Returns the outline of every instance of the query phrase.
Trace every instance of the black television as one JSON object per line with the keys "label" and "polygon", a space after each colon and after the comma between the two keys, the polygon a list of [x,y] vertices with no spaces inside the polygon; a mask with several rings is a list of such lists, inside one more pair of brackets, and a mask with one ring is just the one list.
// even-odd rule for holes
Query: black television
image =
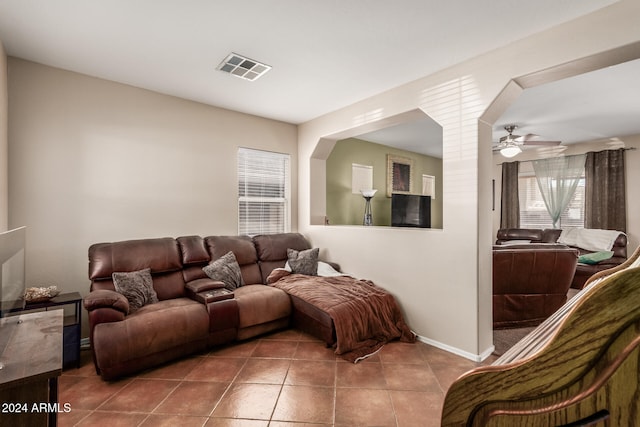
{"label": "black television", "polygon": [[24,307],[25,277],[25,252],[26,230],[25,226],[0,233],[0,317],[4,317],[7,313]]}
{"label": "black television", "polygon": [[392,210],[391,221],[393,227],[406,227],[431,228],[431,197],[427,196],[406,194],[399,194],[393,193],[391,200],[391,212]]}

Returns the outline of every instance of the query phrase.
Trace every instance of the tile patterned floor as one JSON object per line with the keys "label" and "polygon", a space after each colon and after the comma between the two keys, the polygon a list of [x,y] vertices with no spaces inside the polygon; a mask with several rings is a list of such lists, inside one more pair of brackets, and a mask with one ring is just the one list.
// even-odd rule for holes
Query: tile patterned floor
{"label": "tile patterned floor", "polygon": [[80,368],[65,371],[59,381],[59,401],[70,404],[71,412],[59,414],[58,425],[63,426],[186,426],[229,427],[272,427],[369,426],[418,427],[438,426],[445,391],[460,374],[475,367],[475,363],[422,343],[409,344],[394,342],[387,345],[373,357],[355,365],[338,358],[318,340],[295,330],[287,330],[249,341],[220,348],[184,359],[113,382],[104,382],[96,375],[88,352],[83,352],[83,362]]}

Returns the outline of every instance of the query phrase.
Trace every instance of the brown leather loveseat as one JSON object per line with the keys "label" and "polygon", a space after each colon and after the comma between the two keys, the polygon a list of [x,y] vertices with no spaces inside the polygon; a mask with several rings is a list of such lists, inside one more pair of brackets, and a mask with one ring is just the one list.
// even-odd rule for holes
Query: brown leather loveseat
{"label": "brown leather loveseat", "polygon": [[493,246],[493,329],[516,327],[534,326],[539,324],[552,314],[566,302],[567,296],[578,260],[578,250],[561,245],[543,245],[530,244],[526,245]]}
{"label": "brown leather loveseat", "polygon": [[[582,289],[586,281],[595,273],[615,267],[626,261],[627,257],[627,237],[624,233],[620,233],[615,241],[611,250],[614,253],[612,257],[593,264],[578,263],[571,285],[575,289]],[[496,244],[499,245],[507,244],[514,241],[519,242],[526,241],[532,243],[556,243],[562,231],[561,229],[534,229],[512,228],[504,228],[498,230]],[[576,246],[580,256],[594,252]]]}
{"label": "brown leather loveseat", "polygon": [[[306,239],[296,232],[252,237],[244,236],[212,236],[204,238],[196,236],[134,240],[94,244],[89,249],[89,277],[91,281],[91,291],[83,301],[89,315],[90,337],[95,367],[103,379],[112,379],[163,363],[176,358],[204,350],[211,346],[249,338],[288,326],[292,309],[290,298],[284,291],[265,285],[268,276],[274,268],[284,266],[287,259],[287,249],[303,250],[311,248]],[[146,304],[131,314],[128,299],[114,290],[113,273],[136,272],[150,268],[153,288],[157,295],[158,302]],[[207,277],[202,268],[229,252],[233,252],[239,265],[244,285],[236,289],[224,299],[208,300],[207,291],[219,289],[225,285]]]}

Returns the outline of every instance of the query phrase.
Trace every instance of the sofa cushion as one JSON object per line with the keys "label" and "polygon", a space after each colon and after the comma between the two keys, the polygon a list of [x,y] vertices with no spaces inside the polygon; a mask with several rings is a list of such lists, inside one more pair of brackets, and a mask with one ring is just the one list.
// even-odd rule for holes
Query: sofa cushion
{"label": "sofa cushion", "polygon": [[205,306],[188,298],[176,298],[144,306],[134,314],[130,315],[123,321],[97,324],[94,331],[92,344],[95,349],[96,364],[105,379],[113,378],[143,369],[174,358],[178,355],[191,353],[206,348],[209,325],[209,316]]}
{"label": "sofa cushion", "polygon": [[116,291],[125,296],[129,303],[129,313],[133,313],[142,307],[148,304],[157,303],[158,299],[157,295],[153,287],[153,282],[149,268],[138,271],[130,272],[115,272],[112,274],[114,284]]}
{"label": "sofa cushion", "polygon": [[291,304],[289,295],[285,292],[279,289],[265,285],[246,285],[235,290],[234,294],[238,305],[239,315],[239,328],[245,328],[260,324],[269,322],[289,316],[291,312]]}
{"label": "sofa cushion", "polygon": [[205,238],[205,243],[212,261],[216,260],[224,255],[229,251],[233,252],[240,267],[243,279],[245,284],[259,284],[263,283],[258,264],[258,259],[253,242],[249,236],[210,236]]}
{"label": "sofa cushion", "polygon": [[208,277],[215,281],[220,281],[224,283],[226,289],[233,290],[244,285],[244,282],[241,273],[240,267],[233,252],[229,251],[224,255],[202,268]]}
{"label": "sofa cushion", "polygon": [[184,282],[180,252],[176,239],[168,238],[156,238],[152,239],[131,240],[109,243],[100,243],[89,246],[89,276],[92,290],[103,289],[116,290],[111,276],[115,272],[130,272],[150,268],[153,279],[153,285],[159,300],[181,297],[185,295]]}
{"label": "sofa cushion", "polygon": [[199,236],[181,236],[176,239],[180,249],[183,266],[183,271],[182,271],[185,282],[190,282],[194,280],[207,278],[202,268],[210,262],[210,257],[205,245],[204,239]]}
{"label": "sofa cushion", "polygon": [[315,248],[302,251],[298,251],[294,249],[287,249],[288,261],[287,261],[291,269],[292,273],[302,274],[312,276],[317,275],[318,261],[319,249]]}
{"label": "sofa cushion", "polygon": [[287,253],[287,249],[294,249],[300,251],[310,249],[311,245],[301,233],[280,233],[282,234],[259,235],[252,237],[254,242],[260,264],[260,268],[262,276],[262,283],[267,283],[267,278],[274,268],[283,268],[288,258]]}
{"label": "sofa cushion", "polygon": [[503,241],[516,240],[528,240],[534,242],[541,242],[543,238],[543,230],[539,229],[506,228],[498,229],[497,236],[497,244],[499,244]]}
{"label": "sofa cushion", "polygon": [[90,280],[103,279],[110,279],[113,272],[124,272],[137,271],[147,268],[151,269],[152,274],[157,274],[182,270],[182,264],[177,242],[171,238],[156,238],[152,239],[131,240],[111,243],[100,243],[92,245],[89,249],[89,276]]}

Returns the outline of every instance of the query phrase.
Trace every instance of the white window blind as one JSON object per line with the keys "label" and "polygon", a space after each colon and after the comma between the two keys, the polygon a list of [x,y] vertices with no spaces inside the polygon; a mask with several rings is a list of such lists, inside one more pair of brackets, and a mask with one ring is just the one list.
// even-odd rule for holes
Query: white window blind
{"label": "white window blind", "polygon": [[352,194],[360,194],[361,190],[369,190],[373,188],[373,166],[368,165],[364,165],[352,163]]}
{"label": "white window blind", "polygon": [[272,234],[290,231],[290,155],[244,148],[240,148],[238,152],[238,231],[240,235]]}
{"label": "white window blind", "polygon": [[[520,174],[518,180],[518,184],[520,211],[520,227],[537,229],[552,228],[553,224],[539,189],[535,176],[528,174]],[[569,204],[561,216],[558,225],[559,228],[568,227],[584,227],[585,195],[585,179],[581,179]]]}
{"label": "white window blind", "polygon": [[435,187],[435,176],[434,176],[423,174],[422,177],[422,195],[431,196],[431,200],[436,198]]}

